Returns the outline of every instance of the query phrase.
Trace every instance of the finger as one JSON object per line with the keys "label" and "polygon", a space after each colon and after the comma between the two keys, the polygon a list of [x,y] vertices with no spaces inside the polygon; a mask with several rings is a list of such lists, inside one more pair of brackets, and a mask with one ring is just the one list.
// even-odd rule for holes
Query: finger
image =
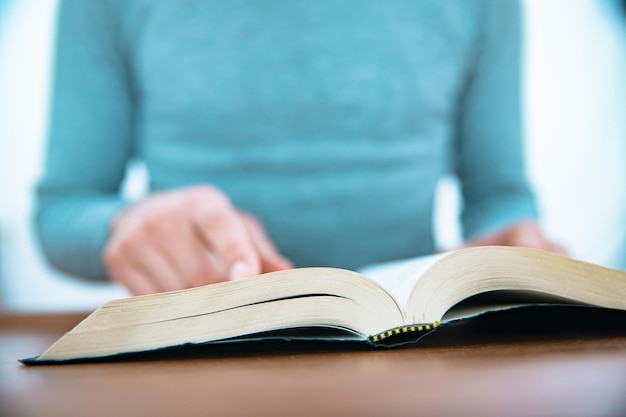
{"label": "finger", "polygon": [[293,267],[292,262],[280,254],[276,247],[267,234],[261,223],[254,217],[246,213],[240,213],[243,219],[254,246],[259,256],[261,264],[262,273],[288,269]]}
{"label": "finger", "polygon": [[190,287],[185,281],[176,271],[166,254],[159,250],[159,246],[149,245],[145,244],[132,253],[131,252],[129,261],[133,267],[143,275],[149,278],[158,289],[158,292],[179,290]]}
{"label": "finger", "polygon": [[561,255],[566,256],[570,256],[570,253],[566,246],[556,243],[555,245],[554,252]]}
{"label": "finger", "polygon": [[123,243],[123,239],[113,237],[107,244],[102,253],[102,260],[108,275],[111,279],[119,283],[128,289],[133,295],[140,295],[154,293],[159,291],[158,286],[144,274],[138,271],[136,267],[129,261],[129,252]]}
{"label": "finger", "polygon": [[219,264],[225,272],[225,278],[231,280],[253,276],[261,273],[260,262],[259,258],[243,221],[228,199],[221,193],[209,189],[204,191],[194,200],[193,215],[195,229],[207,248],[213,251]]}
{"label": "finger", "polygon": [[507,242],[504,241],[507,240],[506,236],[503,236],[504,233],[500,232],[501,233],[497,233],[486,235],[484,235],[472,238],[462,243],[461,248],[465,248],[479,246],[490,246],[507,245]]}
{"label": "finger", "polygon": [[539,225],[535,222],[530,222],[521,222],[511,227],[509,233],[508,233],[511,245],[539,249],[547,251],[554,251],[558,250],[557,246],[552,243],[549,239],[547,239]]}
{"label": "finger", "polygon": [[547,242],[545,250],[564,256],[568,256],[569,255],[568,251],[565,246],[562,245],[554,242],[549,241],[551,242]]}
{"label": "finger", "polygon": [[159,289],[152,280],[148,279],[149,278],[133,268],[125,268],[122,270],[110,272],[111,278],[125,287],[134,295],[142,295],[151,294],[159,292]]}
{"label": "finger", "polygon": [[103,253],[103,262],[107,271],[108,277],[119,283],[128,289],[133,295],[143,295],[158,292],[158,287],[147,277],[135,269],[132,265],[128,263],[128,258],[119,250],[119,246],[108,244]]}
{"label": "finger", "polygon": [[115,236],[110,244],[106,254],[108,264],[112,266],[124,267],[125,270],[133,270],[150,281],[157,291],[170,291],[185,288],[184,282],[180,278],[169,261],[167,254],[160,250],[158,239],[153,238],[155,234],[153,226],[143,227],[130,227]]}
{"label": "finger", "polygon": [[180,216],[180,221],[172,222],[160,228],[152,240],[166,256],[180,280],[184,282],[187,287],[196,287],[225,280],[225,273],[215,259],[215,255],[207,249],[193,229],[193,223],[185,213]]}
{"label": "finger", "polygon": [[461,248],[465,248],[477,246],[489,246],[498,245],[499,241],[494,237],[489,236],[487,237],[474,238],[466,241],[461,245]]}

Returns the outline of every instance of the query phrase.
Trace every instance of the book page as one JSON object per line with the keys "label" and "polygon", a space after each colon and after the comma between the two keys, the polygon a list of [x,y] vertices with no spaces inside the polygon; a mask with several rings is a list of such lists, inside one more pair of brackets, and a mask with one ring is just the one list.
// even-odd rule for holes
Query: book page
{"label": "book page", "polygon": [[357,271],[382,285],[393,295],[403,308],[406,308],[409,296],[413,287],[425,271],[431,266],[439,260],[450,254],[450,251],[445,253],[435,254],[412,258],[365,266]]}

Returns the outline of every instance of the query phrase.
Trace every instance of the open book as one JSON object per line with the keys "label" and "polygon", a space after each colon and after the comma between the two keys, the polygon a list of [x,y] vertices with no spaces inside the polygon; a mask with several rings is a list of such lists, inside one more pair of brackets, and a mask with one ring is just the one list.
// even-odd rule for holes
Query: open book
{"label": "open book", "polygon": [[[220,283],[202,287],[110,301],[99,308],[38,357],[23,361],[30,364],[90,360],[191,345],[219,344],[270,337],[316,339],[356,340],[368,345],[394,345],[393,340],[416,340],[451,323],[474,318],[486,312],[510,309],[518,306],[541,303],[585,305],[626,312],[626,272],[608,268],[533,249],[502,247],[476,247],[424,258],[369,268],[360,273],[334,268],[302,268],[270,273],[243,280]],[[493,298],[487,304],[462,302],[475,296],[486,293],[507,295]]]}

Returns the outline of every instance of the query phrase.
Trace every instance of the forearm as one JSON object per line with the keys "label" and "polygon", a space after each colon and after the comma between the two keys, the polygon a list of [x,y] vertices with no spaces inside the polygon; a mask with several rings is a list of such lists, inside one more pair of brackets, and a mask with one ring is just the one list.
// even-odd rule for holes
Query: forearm
{"label": "forearm", "polygon": [[523,140],[521,69],[522,43],[520,14],[518,1],[490,3],[485,15],[485,24],[476,48],[476,59],[460,103],[457,172],[461,180],[464,203],[462,218],[465,236],[472,237],[492,232],[517,221],[534,219],[537,215],[533,194],[526,176]]}
{"label": "forearm", "polygon": [[70,274],[93,279],[104,279],[106,275],[102,266],[101,253],[107,238],[110,221],[124,204],[118,193],[125,174],[126,166],[134,152],[133,133],[134,100],[131,93],[132,85],[126,57],[122,52],[124,44],[119,27],[121,2],[66,0],[60,5],[55,47],[54,71],[49,132],[43,172],[36,194],[35,228],[45,256],[54,266]]}
{"label": "forearm", "polygon": [[482,197],[471,203],[465,202],[470,207],[465,209],[462,215],[462,221],[464,229],[464,234],[466,238],[470,238],[483,235],[503,228],[519,221],[537,219],[537,210],[532,194],[528,188],[522,182],[517,184],[511,184],[510,188],[496,191],[494,189],[491,195]]}
{"label": "forearm", "polygon": [[108,278],[102,262],[102,251],[107,241],[110,222],[115,215],[125,204],[121,199],[114,195],[85,195],[51,196],[39,189],[35,220],[35,225],[43,253],[50,263],[63,272],[80,277],[95,280],[102,280]]}

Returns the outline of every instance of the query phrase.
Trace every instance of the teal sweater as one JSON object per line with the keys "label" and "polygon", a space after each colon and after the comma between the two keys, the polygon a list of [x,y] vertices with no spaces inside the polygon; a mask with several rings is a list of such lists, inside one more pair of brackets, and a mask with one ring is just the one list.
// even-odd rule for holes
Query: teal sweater
{"label": "teal sweater", "polygon": [[516,220],[536,215],[524,171],[520,124],[520,6],[514,1],[326,0],[63,0],[59,17],[51,122],[45,171],[37,189],[36,227],[47,258],[62,270],[82,277],[105,278],[100,258],[112,217],[127,204],[118,193],[128,162],[137,157],[144,161],[149,171],[149,189],[155,191],[196,184],[211,184],[223,190],[237,206],[258,216],[282,252],[299,266],[322,265],[350,267],[433,252],[433,199],[437,181],[449,171],[460,177],[464,202],[462,219],[465,235],[471,236],[496,229]]}

